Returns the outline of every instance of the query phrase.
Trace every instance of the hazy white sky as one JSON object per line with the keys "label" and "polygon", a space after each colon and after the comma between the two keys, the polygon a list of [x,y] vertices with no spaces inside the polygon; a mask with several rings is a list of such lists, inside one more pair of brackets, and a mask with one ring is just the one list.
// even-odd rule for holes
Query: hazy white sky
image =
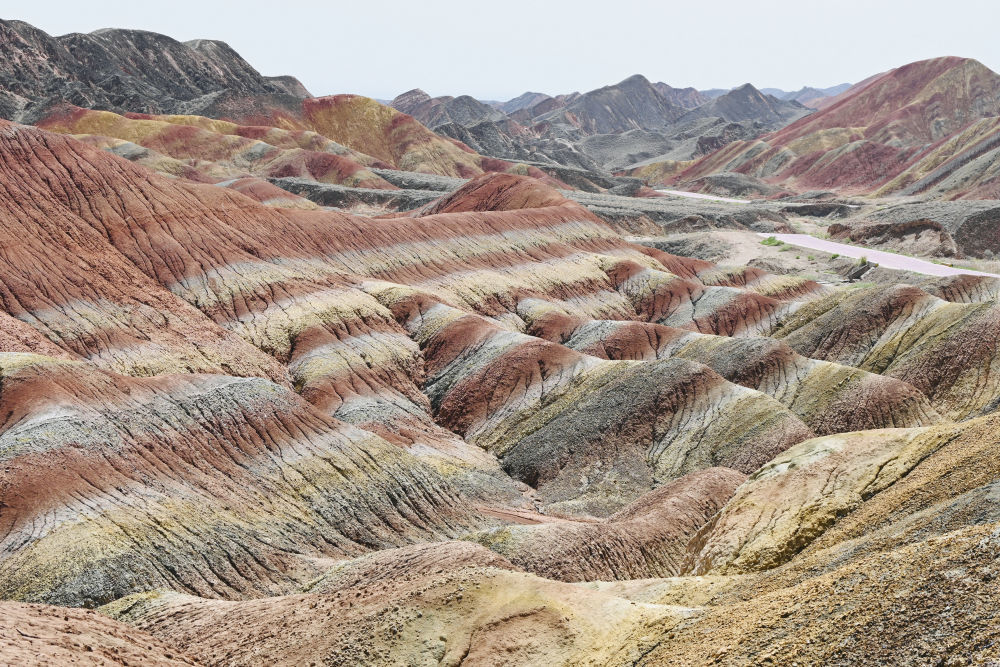
{"label": "hazy white sky", "polygon": [[86,32],[105,27],[143,28],[181,39],[210,38],[225,40],[265,75],[293,74],[316,95],[349,92],[387,99],[418,86],[432,95],[469,94],[482,99],[507,99],[530,89],[552,94],[597,88],[636,73],[680,87],[727,88],[745,83],[794,90],[806,85],[822,87],[861,80],[872,74],[916,60],[943,55],[971,56],[1000,71],[1000,0],[691,0],[675,1],[603,0],[505,0],[493,2],[370,0],[311,2],[296,0],[242,1],[184,0],[156,3],[143,0],[47,0],[0,4],[3,18],[24,20],[52,34]]}

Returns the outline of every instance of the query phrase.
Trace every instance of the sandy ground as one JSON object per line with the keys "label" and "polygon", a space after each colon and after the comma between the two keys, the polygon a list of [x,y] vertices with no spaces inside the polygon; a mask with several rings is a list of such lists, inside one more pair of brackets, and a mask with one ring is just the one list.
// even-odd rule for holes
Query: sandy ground
{"label": "sandy ground", "polygon": [[864,257],[884,268],[909,271],[932,276],[949,276],[965,274],[1000,277],[1000,274],[989,273],[938,264],[904,255],[896,254],[853,245],[848,245],[814,237],[807,234],[774,234],[760,233],[759,236],[766,237],[772,236],[787,244],[828,253],[837,253],[845,257],[856,258]]}

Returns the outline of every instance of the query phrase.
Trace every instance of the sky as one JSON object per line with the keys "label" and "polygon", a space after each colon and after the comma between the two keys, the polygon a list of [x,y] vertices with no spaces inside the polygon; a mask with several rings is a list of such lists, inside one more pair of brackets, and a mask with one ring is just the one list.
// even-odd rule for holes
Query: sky
{"label": "sky", "polygon": [[208,38],[226,41],[264,75],[293,74],[314,94],[355,93],[387,100],[416,86],[435,96],[468,94],[483,100],[506,100],[528,90],[554,94],[595,89],[638,73],[676,87],[729,88],[748,83],[794,91],[806,85],[821,87],[862,80],[873,74],[917,60],[946,55],[972,57],[1000,72],[999,0],[825,0],[659,0],[574,0],[510,0],[483,2],[451,0],[319,2],[284,0],[230,2],[175,0],[163,4],[138,0],[45,0],[33,3],[0,1],[0,18],[24,20],[54,35],[113,27],[153,30],[181,40]]}

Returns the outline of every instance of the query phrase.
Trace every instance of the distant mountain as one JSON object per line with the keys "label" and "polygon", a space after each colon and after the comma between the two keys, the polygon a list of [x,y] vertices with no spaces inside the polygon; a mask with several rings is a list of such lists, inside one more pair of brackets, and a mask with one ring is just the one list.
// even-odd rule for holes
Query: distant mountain
{"label": "distant mountain", "polygon": [[584,135],[603,134],[628,131],[634,129],[648,129],[653,130],[666,128],[684,114],[685,109],[666,100],[644,76],[634,75],[619,83],[585,93],[563,107],[541,116],[540,120],[569,129],[575,130]]}
{"label": "distant mountain", "polygon": [[433,98],[424,91],[418,88],[402,93],[392,100],[381,102],[398,110],[410,115],[421,106],[430,102]]}
{"label": "distant mountain", "polygon": [[540,98],[538,102],[531,106],[527,106],[508,114],[511,119],[521,123],[530,123],[532,120],[552,111],[563,108],[581,97],[579,91],[567,94],[563,94],[552,97]]}
{"label": "distant mountain", "polygon": [[663,97],[672,104],[687,109],[692,109],[710,102],[710,98],[691,87],[685,88],[675,88],[661,82],[651,84]]}
{"label": "distant mountain", "polygon": [[[1000,75],[975,60],[947,57],[920,61],[871,77],[826,102],[823,108],[760,140],[736,142],[687,166],[667,180],[691,180],[719,172],[737,172],[779,183],[797,190],[828,189],[849,193],[906,194],[930,193],[949,198],[1000,196]],[[663,173],[648,167],[647,172]]]}
{"label": "distant mountain", "polygon": [[775,95],[780,99],[787,101],[796,101],[810,108],[817,108],[822,101],[837,95],[849,89],[852,85],[848,83],[844,83],[832,87],[826,88],[804,87],[798,91],[790,92],[785,92],[781,95]]}
{"label": "distant mountain", "polygon": [[54,105],[67,102],[83,107],[120,111],[140,111],[154,113],[197,113],[238,109],[247,112],[271,108],[294,108],[310,94],[298,80],[290,76],[264,77],[223,41],[198,40],[182,43],[164,35],[136,30],[106,29],[87,34],[75,33],[54,37],[24,22],[0,20],[0,48],[5,56],[0,61],[0,117],[30,122]]}
{"label": "distant mountain", "polygon": [[503,112],[466,95],[457,97],[445,96],[433,98],[420,89],[415,89],[399,95],[389,104],[394,108],[413,117],[431,129],[448,124],[457,124],[467,128],[486,121],[504,121],[508,118]]}
{"label": "distant mountain", "polygon": [[711,89],[703,90],[699,91],[702,95],[710,99],[713,99],[727,93],[730,89],[713,88],[715,89]]}
{"label": "distant mountain", "polygon": [[552,97],[538,93],[526,93],[507,103],[509,121],[457,122],[438,125],[438,117],[426,110],[436,103],[420,91],[411,91],[394,102],[396,108],[412,113],[438,132],[463,142],[482,154],[511,159],[554,163],[589,170],[621,170],[652,159],[689,160],[713,151],[735,140],[755,138],[809,112],[802,105],[762,95],[751,86],[740,88],[713,99],[692,88],[675,88],[661,82],[653,84],[639,74],[616,84],[587,92]]}
{"label": "distant mountain", "polygon": [[714,117],[721,118],[729,122],[758,121],[766,125],[780,125],[810,113],[802,104],[792,101],[784,101],[758,90],[748,83],[714,99],[684,115],[680,120]]}
{"label": "distant mountain", "polygon": [[[852,84],[845,83],[826,88],[821,88],[806,86],[796,91],[788,91],[777,88],[759,88],[760,92],[766,95],[770,95],[780,100],[798,102],[810,108],[816,108],[823,100],[837,95],[849,89]],[[713,93],[719,91],[716,89]]]}
{"label": "distant mountain", "polygon": [[830,97],[819,89],[811,87],[803,87],[802,89],[790,93],[786,93],[778,99],[789,101],[795,101],[807,106],[812,107],[810,103]]}
{"label": "distant mountain", "polygon": [[534,107],[543,102],[553,98],[545,93],[531,92],[526,92],[517,97],[497,105],[497,108],[507,114],[510,114],[523,109]]}

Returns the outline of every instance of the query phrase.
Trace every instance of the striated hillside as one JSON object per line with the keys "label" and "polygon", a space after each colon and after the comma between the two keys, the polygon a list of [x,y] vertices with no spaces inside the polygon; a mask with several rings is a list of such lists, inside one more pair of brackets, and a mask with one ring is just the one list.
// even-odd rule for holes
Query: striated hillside
{"label": "striated hillside", "polygon": [[[998,203],[908,199],[992,194],[1000,77],[973,61],[945,58],[907,66],[862,82],[812,114],[803,105],[745,87],[711,96],[633,77],[616,86],[556,98],[529,92],[504,104],[407,92],[389,106],[359,95],[309,96],[293,78],[262,78],[223,44],[117,31],[52,38],[15,21],[0,24],[11,57],[0,68],[4,103],[34,126],[0,119],[0,664],[518,665],[991,664],[1000,660],[1000,276],[948,265],[962,253],[997,252]],[[645,162],[658,179],[761,201],[685,198],[600,172],[604,165]],[[884,254],[869,262],[866,247],[819,245],[815,235],[948,255],[938,265]],[[843,199],[853,189],[907,200]],[[478,149],[486,145],[527,155],[523,162]]]}
{"label": "striated hillside", "polygon": [[[6,465],[0,492],[0,597],[14,601],[100,608],[119,623],[71,615],[66,622],[107,651],[151,633],[161,659],[241,662],[244,652],[362,665],[501,649],[520,663],[540,664],[598,654],[613,662],[658,652],[663,642],[679,654],[706,649],[693,628],[709,628],[757,595],[732,656],[747,656],[767,636],[768,612],[783,595],[797,595],[812,605],[865,602],[874,594],[865,586],[820,597],[793,592],[888,558],[916,577],[926,561],[903,557],[934,529],[933,548],[972,569],[992,551],[969,551],[985,509],[969,515],[939,504],[963,493],[975,508],[988,472],[958,442],[983,447],[1000,391],[981,371],[1000,363],[996,344],[973,333],[995,329],[995,306],[956,281],[949,302],[914,287],[855,291],[746,267],[723,267],[629,243],[587,210],[528,176],[486,174],[410,217],[373,220],[332,211],[271,208],[230,190],[167,177],[66,135],[5,123],[0,134],[3,263],[0,452]],[[157,120],[78,111],[62,119],[170,147],[173,126],[212,145],[250,130],[196,118]],[[17,637],[0,646],[5,655],[62,650],[60,642]],[[266,630],[274,614],[300,617],[295,647]],[[309,133],[272,131],[268,147],[319,144]],[[777,651],[819,650],[789,629]],[[849,538],[861,546],[830,561],[822,555]],[[51,607],[30,607],[31,622],[41,627]],[[976,643],[987,626],[962,620]],[[840,651],[866,651],[861,634]],[[963,481],[935,486],[946,469]],[[878,606],[858,618],[878,623]],[[897,524],[864,517],[896,514]]]}
{"label": "striated hillside", "polygon": [[[429,131],[413,119],[366,98],[351,98],[350,102],[316,98],[320,109],[310,109],[303,120],[280,117],[271,121],[278,125],[243,125],[201,116],[179,115],[121,114],[63,106],[38,122],[38,128],[68,134],[162,173],[204,183],[213,183],[240,190],[261,201],[281,206],[310,207],[308,203],[266,181],[283,183],[287,179],[317,184],[330,184],[353,189],[397,190],[396,186],[375,172],[388,169],[461,177],[467,177],[489,171],[523,172],[563,188],[567,186],[536,168],[482,157]],[[343,124],[337,119],[346,116],[352,120]],[[348,146],[372,151],[372,156]]]}
{"label": "striated hillside", "polygon": [[[390,166],[371,157],[349,149],[314,132],[243,126],[196,116],[158,116],[131,114],[125,117],[109,112],[70,108],[47,117],[38,123],[38,127],[73,135],[79,139],[96,142],[104,137],[121,141],[106,144],[113,152],[141,157],[152,168],[166,172],[178,160],[205,177],[206,182],[228,181],[253,176],[260,178],[303,177],[322,183],[333,183],[365,188],[396,188],[366,167]],[[174,160],[156,160],[159,155]],[[139,146],[150,151],[140,153]]]}
{"label": "striated hillside", "polygon": [[[260,140],[262,133],[283,130],[315,132],[349,149],[322,147],[318,151],[346,157],[366,167],[377,166],[466,178],[488,171],[507,171],[513,164],[479,155],[460,142],[434,134],[421,123],[369,99],[356,96],[334,96],[315,100],[294,77],[264,77],[222,41],[198,40],[182,43],[160,34],[128,30],[109,30],[53,37],[20,21],[1,21],[0,44],[6,57],[0,64],[0,117],[36,123],[80,134],[108,135],[51,123],[52,114],[63,116],[67,105],[85,109],[160,116],[197,116],[228,121],[246,138]],[[296,155],[265,166],[241,167],[223,178],[217,172],[198,175],[200,165],[190,161],[217,161],[193,147],[206,145],[206,138],[175,140],[173,152],[111,132],[111,138],[125,140],[157,153],[140,158],[176,174],[184,170],[196,180],[217,181],[248,176],[290,178],[326,173],[316,181],[356,187],[386,187],[375,175],[357,172],[356,166],[327,156]],[[484,120],[506,120],[505,114],[465,96],[415,106],[410,110],[433,126],[448,123],[464,128],[482,115]],[[281,199],[264,184],[255,182],[244,190],[272,200]],[[530,157],[526,151],[494,151],[517,161]],[[139,155],[134,147],[102,144],[122,154]],[[202,129],[231,135],[233,128],[206,127],[201,123]],[[160,156],[188,161],[186,167],[167,163]],[[176,155],[179,145],[186,144],[185,156]]]}
{"label": "striated hillside", "polygon": [[677,163],[665,169],[653,164],[634,170],[631,175],[679,183],[719,172],[738,172],[798,190],[825,189],[854,194],[901,195],[929,194],[946,198],[980,198],[997,197],[995,126],[1000,113],[1000,76],[974,60],[949,57],[917,62],[868,79],[824,103],[821,110],[757,140],[735,142],[692,163]]}
{"label": "striated hillside", "polygon": [[435,134],[412,117],[363,96],[347,95],[337,95],[328,97],[307,99],[303,103],[301,125],[358,151],[382,160],[400,170],[432,173],[446,176],[471,177],[489,170],[502,170],[510,165],[497,160],[485,164],[486,159],[461,143]]}

